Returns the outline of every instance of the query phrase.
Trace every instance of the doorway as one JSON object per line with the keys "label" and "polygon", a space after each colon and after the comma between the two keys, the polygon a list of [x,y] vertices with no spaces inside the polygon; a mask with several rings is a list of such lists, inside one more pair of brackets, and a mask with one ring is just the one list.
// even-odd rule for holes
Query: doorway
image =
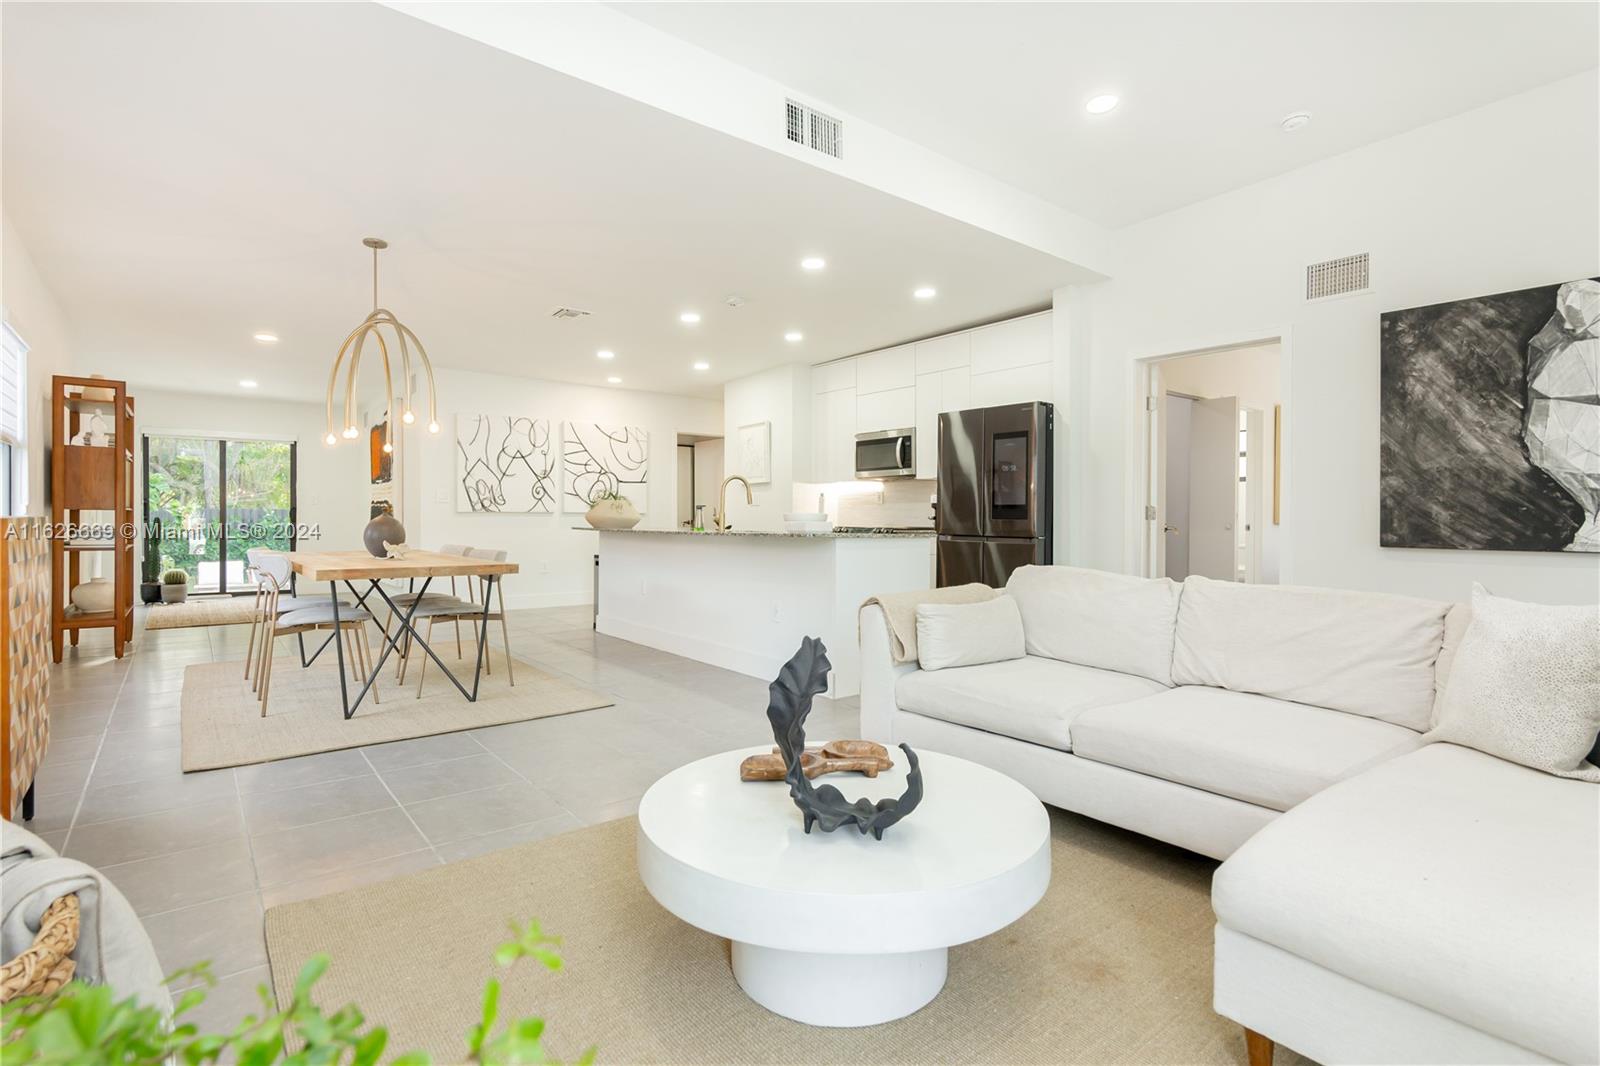
{"label": "doorway", "polygon": [[680,528],[695,528],[699,521],[708,521],[715,507],[723,469],[724,439],[719,437],[679,433],[677,437],[677,518]]}
{"label": "doorway", "polygon": [[1147,360],[1146,438],[1149,456],[1146,481],[1144,574],[1182,580],[1190,574],[1243,583],[1279,582],[1282,528],[1282,344],[1271,340]]}
{"label": "doorway", "polygon": [[291,552],[296,547],[296,444],[292,441],[153,435],[143,436],[144,512],[146,523],[161,520],[160,570],[184,569],[193,592],[226,594],[250,590],[245,575],[246,551],[259,547]]}

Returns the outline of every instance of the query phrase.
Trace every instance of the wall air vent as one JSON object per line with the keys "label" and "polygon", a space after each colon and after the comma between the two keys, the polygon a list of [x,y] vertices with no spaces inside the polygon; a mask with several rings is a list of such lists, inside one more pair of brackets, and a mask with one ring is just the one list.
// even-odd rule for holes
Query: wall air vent
{"label": "wall air vent", "polygon": [[1329,260],[1309,265],[1306,269],[1306,300],[1311,301],[1370,291],[1370,253],[1362,253]]}
{"label": "wall air vent", "polygon": [[570,307],[557,307],[549,313],[549,317],[560,319],[573,319],[590,316],[590,312],[583,310]]}
{"label": "wall air vent", "polygon": [[790,98],[786,103],[786,138],[791,142],[808,147],[835,158],[842,158],[842,120],[821,113]]}

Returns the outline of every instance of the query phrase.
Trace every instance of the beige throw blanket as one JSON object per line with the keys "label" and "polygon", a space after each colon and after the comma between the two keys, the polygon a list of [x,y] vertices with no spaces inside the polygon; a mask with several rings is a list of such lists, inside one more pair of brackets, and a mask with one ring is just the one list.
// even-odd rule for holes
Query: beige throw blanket
{"label": "beige throw blanket", "polygon": [[981,583],[926,590],[916,590],[869,597],[861,606],[877,605],[881,607],[887,621],[892,657],[897,664],[917,661],[916,624],[916,607],[921,604],[961,604],[987,601],[999,595],[999,591]]}

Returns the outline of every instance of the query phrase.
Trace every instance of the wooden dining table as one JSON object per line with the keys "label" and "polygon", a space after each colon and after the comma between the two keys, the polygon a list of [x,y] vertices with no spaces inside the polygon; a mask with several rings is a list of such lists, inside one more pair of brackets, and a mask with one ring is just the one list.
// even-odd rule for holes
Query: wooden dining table
{"label": "wooden dining table", "polygon": [[[378,558],[365,551],[292,552],[287,555],[293,572],[308,583],[328,582],[331,600],[343,715],[348,721],[371,688],[391,651],[405,654],[400,647],[401,635],[406,635],[426,652],[467,700],[476,702],[483,667],[494,582],[503,576],[519,572],[518,564],[424,551],[409,550],[402,558]],[[449,669],[411,622],[433,578],[479,578],[485,582],[477,641],[475,669],[470,689]],[[400,624],[392,634],[383,628],[383,649],[354,702],[350,701],[342,641],[337,639],[339,614],[342,607],[338,586],[342,582],[355,598],[354,609],[368,608],[368,598],[376,594]],[[408,607],[398,606],[382,586],[383,580],[423,581]],[[366,591],[358,591],[357,584],[365,581]]]}

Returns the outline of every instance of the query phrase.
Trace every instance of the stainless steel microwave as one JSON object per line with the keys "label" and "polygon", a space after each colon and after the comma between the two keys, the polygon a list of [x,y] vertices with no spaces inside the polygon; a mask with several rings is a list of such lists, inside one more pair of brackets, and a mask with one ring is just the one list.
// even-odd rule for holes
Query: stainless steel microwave
{"label": "stainless steel microwave", "polygon": [[870,479],[909,478],[915,476],[915,429],[904,428],[857,434],[855,441],[855,475],[857,479]]}

